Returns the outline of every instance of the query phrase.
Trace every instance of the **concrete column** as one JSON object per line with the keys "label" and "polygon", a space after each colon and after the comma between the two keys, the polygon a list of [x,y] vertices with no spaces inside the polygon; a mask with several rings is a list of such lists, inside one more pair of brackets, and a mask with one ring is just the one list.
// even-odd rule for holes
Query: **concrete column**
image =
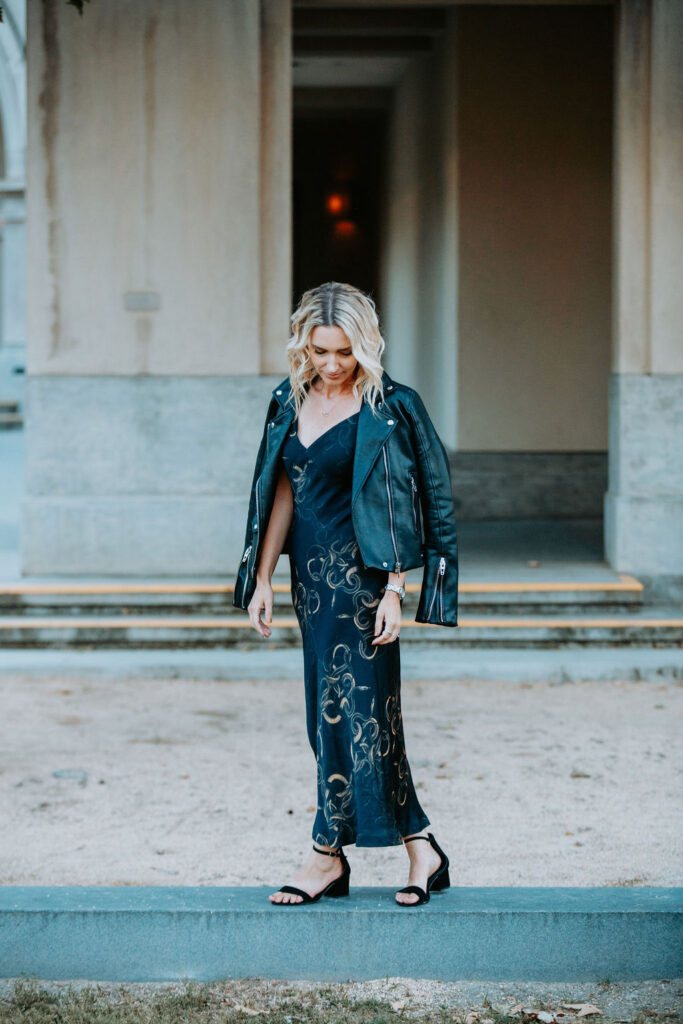
{"label": "concrete column", "polygon": [[292,129],[292,57],[291,0],[261,0],[260,192],[260,313],[261,369],[263,373],[284,376],[287,372],[287,362],[284,350],[290,331],[290,308],[292,301],[292,197],[291,143]]}
{"label": "concrete column", "polygon": [[0,30],[0,161],[0,398],[23,401],[23,377],[14,370],[23,367],[25,360],[26,312],[25,262],[26,258],[25,168],[26,150],[26,108],[25,3],[21,0],[11,0],[3,3],[4,21]]}
{"label": "concrete column", "polygon": [[616,82],[614,222],[614,328],[610,404],[609,490],[605,496],[605,544],[607,558],[616,570],[636,572],[651,586],[653,596],[677,596],[683,592],[683,293],[683,21],[683,6],[676,0],[621,0],[616,13]]}
{"label": "concrete column", "polygon": [[[198,5],[175,0],[116,0],[86,6],[83,16],[59,0],[28,4],[28,117],[26,487],[22,526],[22,566],[24,573],[169,575],[203,573],[233,576],[241,552],[251,471],[271,380],[263,375],[261,291],[267,278],[260,263],[261,197],[268,185],[259,176],[264,81],[280,133],[284,105],[260,52],[262,29],[281,70],[285,56],[273,42],[287,5],[267,0],[263,9],[251,0],[208,0]],[[266,168],[275,164],[273,117],[268,119]],[[268,305],[267,324],[274,322],[276,304]],[[271,201],[268,224],[276,221]]]}
{"label": "concrete column", "polygon": [[1,241],[0,256],[2,263],[0,270],[0,348],[11,347],[17,354],[21,352],[22,363],[25,338],[25,195],[23,185],[3,182],[0,186],[0,201]]}

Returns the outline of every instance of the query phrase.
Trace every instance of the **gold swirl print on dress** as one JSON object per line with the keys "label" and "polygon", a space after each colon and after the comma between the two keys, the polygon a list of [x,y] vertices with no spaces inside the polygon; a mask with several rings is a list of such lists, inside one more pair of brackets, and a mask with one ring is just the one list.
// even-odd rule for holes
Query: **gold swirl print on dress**
{"label": "gold swirl print on dress", "polygon": [[298,579],[293,579],[291,588],[293,605],[302,629],[309,628],[311,617],[320,609],[320,596],[316,589],[310,587],[306,587],[302,581]]}
{"label": "gold swirl print on dress", "polygon": [[[325,671],[320,681],[320,704],[322,718],[330,725],[336,725],[344,719],[350,727],[352,736],[351,750],[354,774],[374,774],[377,759],[385,757],[389,753],[391,742],[389,730],[381,727],[375,713],[375,696],[371,700],[369,714],[362,713],[356,706],[356,692],[370,689],[370,687],[357,684],[352,669],[350,646],[338,642],[325,665]],[[319,730],[319,742],[322,750],[323,737]]]}
{"label": "gold swirl print on dress", "polygon": [[[312,580],[324,582],[332,591],[331,607],[334,608],[337,589],[350,594],[354,605],[353,621],[360,633],[358,649],[363,659],[370,660],[376,656],[378,648],[371,645],[374,629],[375,610],[381,598],[369,587],[363,586],[361,574],[360,552],[356,539],[352,538],[346,542],[334,541],[328,546],[318,545],[311,548],[312,554],[307,563],[307,570]],[[349,613],[339,613],[339,618],[351,617]]]}
{"label": "gold swirl print on dress", "polygon": [[[352,669],[352,654],[348,644],[337,643],[327,654],[323,664],[324,671],[319,683],[320,715],[317,731],[318,792],[322,795],[322,813],[331,835],[317,834],[317,842],[332,845],[348,823],[354,800],[354,780],[364,778],[379,807],[387,797],[382,788],[382,779],[392,777],[391,798],[399,806],[403,806],[407,800],[409,776],[406,754],[402,740],[400,708],[397,695],[390,696],[385,703],[388,726],[382,727],[376,715],[374,695],[370,701],[368,714],[358,709],[356,699],[358,692],[372,689],[357,682]],[[326,762],[325,741],[327,732],[331,735],[338,729],[349,729],[348,751],[352,761],[352,772],[349,778],[337,771],[324,778],[322,767]],[[382,759],[389,757],[394,770],[381,770]]]}

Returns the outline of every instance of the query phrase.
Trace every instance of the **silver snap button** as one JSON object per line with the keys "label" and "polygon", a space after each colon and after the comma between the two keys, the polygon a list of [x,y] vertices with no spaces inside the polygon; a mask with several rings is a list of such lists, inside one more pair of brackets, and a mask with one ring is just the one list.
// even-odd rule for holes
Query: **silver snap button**
{"label": "silver snap button", "polygon": [[387,567],[388,564],[385,560],[383,563],[383,567]]}
{"label": "silver snap button", "polygon": [[279,389],[275,391],[277,395],[281,395],[282,393],[281,389]]}
{"label": "silver snap button", "polygon": [[393,425],[395,421],[393,419],[389,419],[387,422],[388,425]]}

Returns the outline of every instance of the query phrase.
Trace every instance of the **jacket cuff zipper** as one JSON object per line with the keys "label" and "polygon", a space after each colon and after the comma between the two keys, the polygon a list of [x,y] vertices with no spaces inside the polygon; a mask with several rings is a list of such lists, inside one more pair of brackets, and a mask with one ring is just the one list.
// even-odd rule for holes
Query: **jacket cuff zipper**
{"label": "jacket cuff zipper", "polygon": [[426,616],[430,618],[438,590],[439,596],[439,621],[443,622],[443,579],[446,568],[446,560],[444,556],[440,556],[436,578],[428,611]]}

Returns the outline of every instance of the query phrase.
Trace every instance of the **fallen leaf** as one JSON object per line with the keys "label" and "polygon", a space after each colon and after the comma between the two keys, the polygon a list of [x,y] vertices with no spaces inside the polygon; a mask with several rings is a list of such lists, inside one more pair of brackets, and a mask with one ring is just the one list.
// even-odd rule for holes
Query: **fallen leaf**
{"label": "fallen leaf", "polygon": [[405,1000],[400,1000],[391,1003],[390,1005],[392,1010],[397,1011],[404,1008],[406,1004]]}
{"label": "fallen leaf", "polygon": [[603,1015],[603,1011],[593,1004],[586,1003],[584,1004],[560,1004],[566,1008],[578,1011],[577,1016],[580,1017],[593,1014],[599,1014]]}

